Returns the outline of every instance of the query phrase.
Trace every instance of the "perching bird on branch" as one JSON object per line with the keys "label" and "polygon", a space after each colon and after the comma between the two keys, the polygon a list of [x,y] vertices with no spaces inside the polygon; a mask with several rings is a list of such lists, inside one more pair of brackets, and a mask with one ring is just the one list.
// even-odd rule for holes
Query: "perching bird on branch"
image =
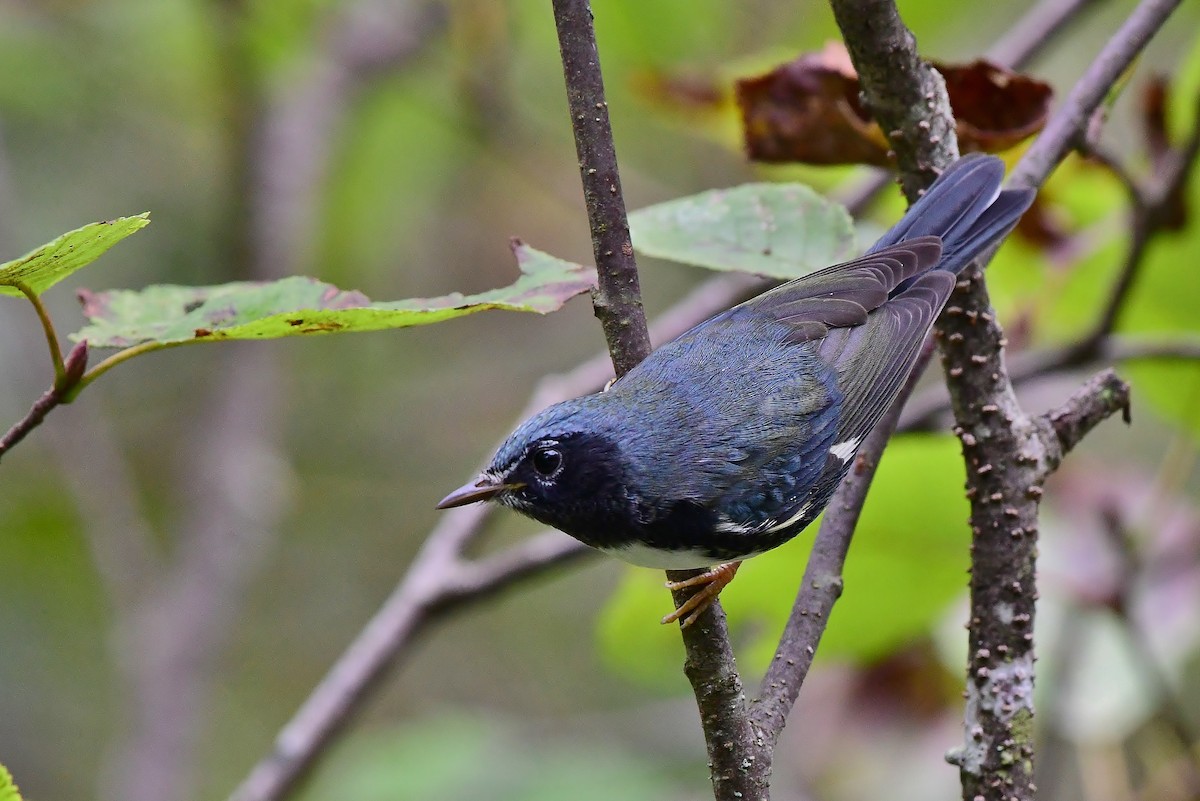
{"label": "perching bird on branch", "polygon": [[715,316],[662,347],[604,391],[551,406],[520,425],[478,477],[440,501],[439,509],[490,499],[554,527],[599,550],[640,566],[670,569],[712,568],[694,579],[669,585],[702,587],[662,622],[681,619],[689,626],[732,579],[740,561],[776,547],[798,534],[819,515],[848,471],[862,442],[897,397],[937,316],[945,306],[961,269],[1010,232],[1033,199],[1033,190],[1000,190],[1005,167],[996,157],[973,155],[957,160],[863,257],[793,280]]}

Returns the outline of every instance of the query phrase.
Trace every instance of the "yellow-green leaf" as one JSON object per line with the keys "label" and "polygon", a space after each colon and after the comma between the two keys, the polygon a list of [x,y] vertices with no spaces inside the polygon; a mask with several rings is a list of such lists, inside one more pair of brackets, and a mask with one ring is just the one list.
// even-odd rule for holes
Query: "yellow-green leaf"
{"label": "yellow-green leaf", "polygon": [[149,224],[149,212],[131,217],[124,217],[109,221],[92,223],[64,234],[20,258],[0,265],[0,294],[21,295],[16,284],[23,284],[39,295],[52,286],[98,258],[116,243]]}
{"label": "yellow-green leaf", "polygon": [[82,292],[81,299],[90,325],[71,336],[76,340],[87,340],[91,347],[127,347],[149,342],[165,346],[220,340],[267,339],[301,335],[381,330],[428,324],[489,309],[547,313],[557,310],[570,298],[589,290],[595,282],[593,269],[566,262],[516,242],[514,250],[522,275],[513,285],[469,296],[456,293],[434,298],[374,303],[358,291],[346,291],[311,278],[297,276],[269,282],[243,282],[203,287],[160,285],[137,291]]}
{"label": "yellow-green leaf", "polygon": [[19,791],[11,775],[3,765],[0,765],[0,801],[22,801]]}

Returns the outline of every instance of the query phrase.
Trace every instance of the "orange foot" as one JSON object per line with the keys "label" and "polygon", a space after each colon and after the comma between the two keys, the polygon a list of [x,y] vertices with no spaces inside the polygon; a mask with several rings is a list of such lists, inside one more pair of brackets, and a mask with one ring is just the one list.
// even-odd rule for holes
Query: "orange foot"
{"label": "orange foot", "polygon": [[738,561],[718,565],[709,570],[685,580],[666,583],[666,587],[672,591],[697,586],[702,587],[685,601],[672,613],[662,618],[661,624],[667,624],[684,618],[680,628],[686,628],[694,623],[700,616],[717,598],[720,593],[733,579],[742,562]]}

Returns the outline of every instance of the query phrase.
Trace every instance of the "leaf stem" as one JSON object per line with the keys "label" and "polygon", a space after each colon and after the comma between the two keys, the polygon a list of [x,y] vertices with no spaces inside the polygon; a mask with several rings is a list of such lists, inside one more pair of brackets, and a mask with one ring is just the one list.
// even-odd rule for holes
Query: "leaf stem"
{"label": "leaf stem", "polygon": [[25,296],[33,306],[41,323],[49,348],[55,375],[55,387],[61,389],[63,384],[67,381],[67,374],[63,356],[58,337],[52,320],[40,297],[29,285],[22,281],[16,280],[10,284]]}
{"label": "leaf stem", "polygon": [[125,348],[104,359],[89,370],[65,393],[64,402],[70,402],[87,386],[110,369],[126,361],[139,355],[157,350],[165,349],[188,343],[184,342],[170,342],[166,343],[151,341]]}

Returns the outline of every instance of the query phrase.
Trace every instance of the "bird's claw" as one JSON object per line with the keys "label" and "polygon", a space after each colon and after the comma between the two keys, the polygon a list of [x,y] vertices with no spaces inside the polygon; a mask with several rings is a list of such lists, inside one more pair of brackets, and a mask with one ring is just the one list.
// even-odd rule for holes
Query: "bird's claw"
{"label": "bird's claw", "polygon": [[666,587],[673,591],[697,586],[701,587],[674,610],[674,612],[662,618],[661,623],[666,624],[682,619],[681,628],[687,628],[699,618],[717,598],[722,590],[734,579],[741,561],[722,564],[684,580],[667,582]]}

